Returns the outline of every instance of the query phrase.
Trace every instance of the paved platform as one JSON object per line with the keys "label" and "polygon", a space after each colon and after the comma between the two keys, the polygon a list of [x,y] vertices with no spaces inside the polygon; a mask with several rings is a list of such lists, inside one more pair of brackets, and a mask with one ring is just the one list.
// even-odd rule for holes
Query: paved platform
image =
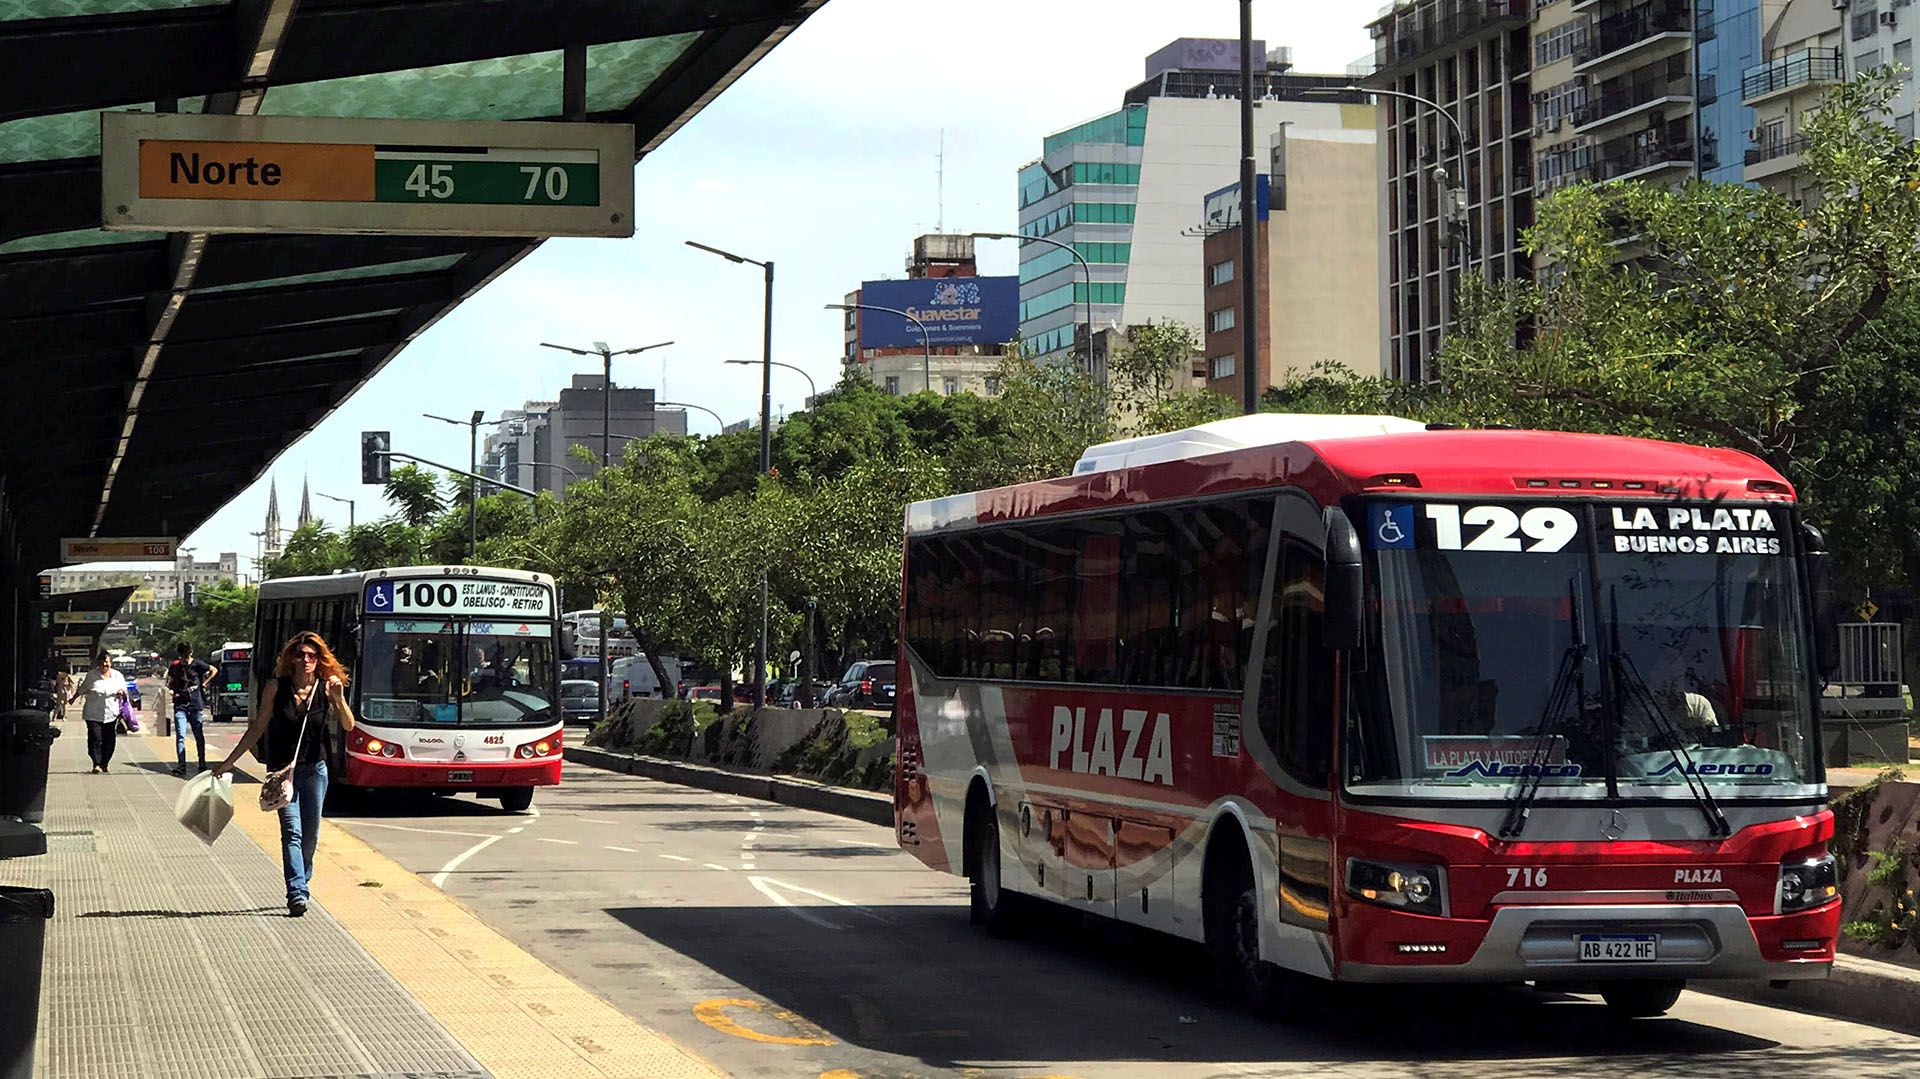
{"label": "paved platform", "polygon": [[169,776],[172,740],[124,735],[109,775],[89,775],[82,724],[70,718],[54,748],[46,817],[47,855],[0,862],[0,883],[51,888],[56,915],[49,925],[35,1075],[41,1079],[127,1077],[365,1077],[706,1076],[713,1070],[488,931],[470,912],[337,828],[323,828],[313,910],[302,920],[286,917],[276,824],[250,804],[257,789],[243,778],[234,823],[211,848],[190,835],[171,816],[180,781]]}

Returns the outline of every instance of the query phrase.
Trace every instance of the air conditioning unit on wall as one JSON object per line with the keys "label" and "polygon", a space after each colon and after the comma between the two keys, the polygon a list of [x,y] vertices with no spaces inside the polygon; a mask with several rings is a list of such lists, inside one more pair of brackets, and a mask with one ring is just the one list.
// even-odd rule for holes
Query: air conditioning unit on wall
{"label": "air conditioning unit on wall", "polygon": [[1897,25],[1897,14],[1891,10],[1880,14],[1879,21],[1882,25],[1892,27]]}

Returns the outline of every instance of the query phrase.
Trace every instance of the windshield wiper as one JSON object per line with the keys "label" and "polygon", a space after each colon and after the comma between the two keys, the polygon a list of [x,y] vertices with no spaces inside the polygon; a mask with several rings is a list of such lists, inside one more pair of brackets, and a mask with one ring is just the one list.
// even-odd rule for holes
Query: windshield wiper
{"label": "windshield wiper", "polygon": [[[1665,743],[1690,793],[1706,819],[1710,835],[1717,837],[1730,836],[1731,826],[1712,795],[1705,779],[1698,776],[1695,763],[1685,749],[1677,727],[1660,707],[1649,686],[1629,655],[1620,648],[1617,592],[1610,590],[1610,645],[1618,681],[1647,714],[1658,735]],[[1624,726],[1625,706],[1623,701],[1621,718]]]}
{"label": "windshield wiper", "polygon": [[1579,607],[1576,578],[1569,578],[1569,593],[1573,641],[1564,652],[1537,725],[1535,743],[1527,763],[1522,767],[1512,804],[1499,831],[1500,837],[1508,839],[1517,838],[1524,830],[1530,815],[1530,808],[1544,781],[1547,759],[1567,717],[1566,700],[1569,693],[1577,691],[1576,710],[1584,705],[1584,663],[1588,649]]}

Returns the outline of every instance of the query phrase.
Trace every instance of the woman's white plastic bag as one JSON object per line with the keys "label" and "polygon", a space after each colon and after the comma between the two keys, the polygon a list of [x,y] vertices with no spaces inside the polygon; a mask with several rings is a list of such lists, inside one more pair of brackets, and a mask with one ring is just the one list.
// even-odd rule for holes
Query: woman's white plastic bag
{"label": "woman's white plastic bag", "polygon": [[176,801],[175,812],[180,823],[210,846],[232,818],[234,812],[231,776],[216,777],[210,772],[203,772],[186,781]]}

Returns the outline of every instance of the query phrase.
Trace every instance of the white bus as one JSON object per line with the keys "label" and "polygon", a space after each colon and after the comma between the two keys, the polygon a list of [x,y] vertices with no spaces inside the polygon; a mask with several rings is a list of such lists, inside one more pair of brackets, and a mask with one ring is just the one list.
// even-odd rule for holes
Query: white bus
{"label": "white bus", "polygon": [[255,687],[271,677],[278,650],[294,633],[308,629],[320,633],[352,675],[350,698],[359,722],[343,741],[337,728],[329,733],[332,783],[352,788],[396,787],[499,798],[506,810],[518,812],[530,807],[534,787],[560,783],[563,721],[560,709],[555,590],[551,576],[522,571],[468,566],[432,566],[272,580],[261,584],[256,618]]}

